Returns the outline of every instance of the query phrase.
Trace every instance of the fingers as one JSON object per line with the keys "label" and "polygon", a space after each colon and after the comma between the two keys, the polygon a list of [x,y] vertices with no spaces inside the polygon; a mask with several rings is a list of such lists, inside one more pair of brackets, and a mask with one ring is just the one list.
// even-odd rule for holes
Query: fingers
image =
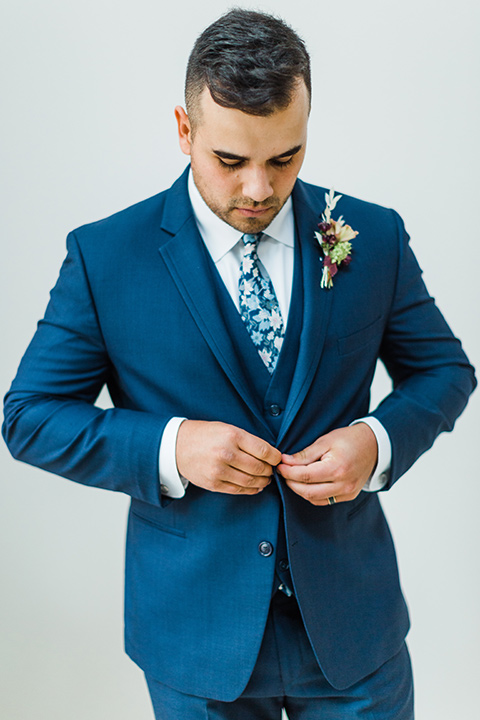
{"label": "fingers", "polygon": [[320,438],[316,442],[294,455],[282,455],[282,461],[277,468],[289,487],[303,498],[316,505],[324,505],[352,500],[357,496],[369,478],[376,464],[378,448],[374,433],[364,422],[352,426],[335,430]]}
{"label": "fingers", "polygon": [[327,436],[323,436],[315,441],[313,444],[291,455],[286,454],[282,454],[282,463],[289,465],[307,465],[320,459],[325,452],[329,449],[329,444],[327,440]]}
{"label": "fingers", "polygon": [[217,461],[212,460],[209,472],[210,478],[218,491],[227,491],[227,488],[221,488],[220,485],[225,484],[236,486],[236,488],[230,488],[231,492],[237,491],[238,492],[242,489],[247,490],[258,491],[267,486],[270,482],[273,470],[271,466],[255,459],[240,450],[229,450],[227,451],[220,451]]}
{"label": "fingers", "polygon": [[337,476],[341,477],[344,471],[343,467],[335,459],[331,454],[325,453],[322,457],[306,464],[288,464],[284,462],[284,455],[282,455],[282,462],[278,466],[278,471],[285,479],[293,482],[305,484],[312,483],[330,483],[334,482]]}
{"label": "fingers", "polygon": [[354,486],[352,492],[347,492],[347,487],[342,483],[331,483],[313,484],[297,483],[294,481],[285,481],[292,491],[299,495],[312,504],[318,506],[325,506],[352,500],[357,496],[361,489]]}
{"label": "fingers", "polygon": [[279,450],[275,448],[265,441],[245,431],[235,428],[237,432],[237,439],[239,447],[243,450],[243,452],[253,458],[257,463],[261,463],[269,468],[269,475],[272,471],[272,468],[277,466],[280,463],[282,456]]}
{"label": "fingers", "polygon": [[233,494],[256,494],[265,488],[270,482],[274,464],[278,464],[281,458],[281,453],[265,441],[237,427],[219,422],[194,421],[186,420],[181,425],[177,436],[176,455],[178,471],[192,483],[211,491]]}
{"label": "fingers", "polygon": [[[278,466],[278,470],[291,490],[299,495],[312,504],[319,506],[324,506],[338,502],[342,502],[354,499],[360,490],[355,482],[346,480],[345,468],[334,460],[331,456],[327,455],[317,462],[306,465],[290,466],[282,463]],[[328,498],[335,498],[334,502],[329,502]]]}

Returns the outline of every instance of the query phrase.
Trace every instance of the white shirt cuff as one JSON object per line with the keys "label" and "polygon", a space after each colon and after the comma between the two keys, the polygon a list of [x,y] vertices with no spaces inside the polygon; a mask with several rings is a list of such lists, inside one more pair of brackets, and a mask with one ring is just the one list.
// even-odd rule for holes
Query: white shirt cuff
{"label": "white shirt cuff", "polygon": [[374,471],[369,479],[361,489],[368,492],[375,492],[380,490],[388,483],[391,463],[391,442],[387,432],[379,420],[371,416],[354,420],[351,424],[352,425],[362,422],[368,425],[375,435],[377,442],[378,454],[377,463]]}
{"label": "white shirt cuff", "polygon": [[176,443],[179,427],[186,418],[180,418],[174,417],[170,419],[165,427],[160,444],[159,457],[159,477],[161,494],[170,498],[180,498],[184,496],[188,481],[179,474],[176,463]]}

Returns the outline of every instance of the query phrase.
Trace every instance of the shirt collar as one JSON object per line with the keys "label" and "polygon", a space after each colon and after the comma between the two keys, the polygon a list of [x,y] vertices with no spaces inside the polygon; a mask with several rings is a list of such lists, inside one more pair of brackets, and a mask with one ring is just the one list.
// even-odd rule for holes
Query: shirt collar
{"label": "shirt collar", "polygon": [[[194,182],[192,173],[190,170],[188,181],[188,191],[199,231],[214,262],[218,262],[225,255],[237,244],[243,234],[218,217],[207,205],[200,194]],[[294,247],[294,224],[293,205],[291,195],[278,214],[264,231],[265,235],[289,247]]]}

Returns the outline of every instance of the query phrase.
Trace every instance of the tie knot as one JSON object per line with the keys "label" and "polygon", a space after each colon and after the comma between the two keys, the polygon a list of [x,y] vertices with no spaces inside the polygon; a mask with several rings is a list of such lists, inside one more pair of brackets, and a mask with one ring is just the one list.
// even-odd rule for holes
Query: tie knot
{"label": "tie knot", "polygon": [[261,232],[254,234],[250,234],[246,233],[243,235],[241,239],[245,246],[249,244],[253,244],[255,246],[257,245],[261,238],[263,233]]}

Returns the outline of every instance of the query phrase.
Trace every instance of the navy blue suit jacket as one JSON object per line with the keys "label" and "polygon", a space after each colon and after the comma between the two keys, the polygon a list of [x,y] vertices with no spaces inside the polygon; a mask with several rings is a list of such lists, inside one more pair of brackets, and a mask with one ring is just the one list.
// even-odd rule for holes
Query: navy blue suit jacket
{"label": "navy blue suit jacket", "polygon": [[[341,210],[348,223],[357,230],[352,263],[337,274],[332,290],[320,289],[322,264],[314,232],[325,205],[323,189],[297,181],[293,193],[297,246],[295,283],[303,289],[298,349],[280,414],[272,426],[268,401],[257,392],[255,377],[264,370],[198,233],[187,192],[185,173],[169,190],[102,221],[82,227],[68,236],[68,253],[48,307],[7,396],[4,434],[13,456],[76,481],[129,494],[132,498],[127,541],[126,590],[126,647],[132,658],[158,680],[188,693],[231,701],[242,692],[253,667],[268,613],[276,557],[259,554],[258,544],[266,539],[275,546],[280,518],[284,515],[293,584],[311,642],[327,679],[336,687],[347,687],[381,665],[398,650],[408,629],[408,616],[399,583],[393,544],[377,495],[362,492],[354,501],[329,507],[314,507],[288,489],[280,477],[258,496],[235,496],[208,492],[191,485],[181,500],[167,501],[159,495],[158,452],[164,427],[172,415],[231,423],[268,440],[283,452],[296,452],[327,432],[369,413],[369,391],[377,360],[380,356],[393,380],[393,391],[373,413],[390,433],[392,452],[391,486],[460,414],[474,385],[473,370],[425,288],[399,216],[395,212],[344,196]],[[102,411],[93,404],[106,382],[115,408]],[[286,343],[278,367],[289,360]]]}

